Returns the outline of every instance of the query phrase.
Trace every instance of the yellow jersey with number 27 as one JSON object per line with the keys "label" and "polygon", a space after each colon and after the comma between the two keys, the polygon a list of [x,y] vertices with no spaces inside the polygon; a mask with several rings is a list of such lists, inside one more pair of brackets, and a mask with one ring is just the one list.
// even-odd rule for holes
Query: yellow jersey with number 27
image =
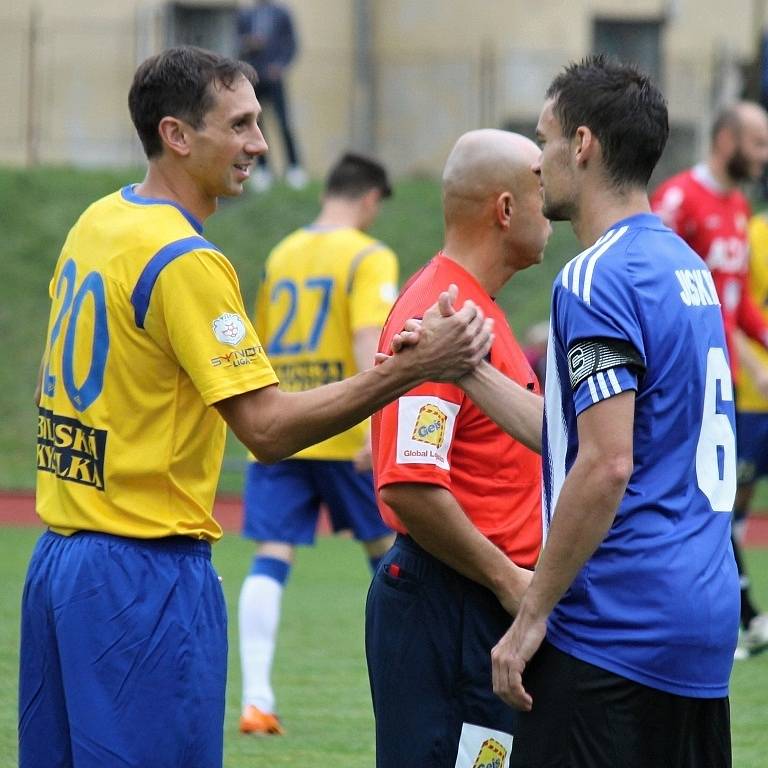
{"label": "yellow jersey with number 27", "polygon": [[90,205],[70,231],[58,260],[50,287],[52,303],[43,367],[37,443],[37,511],[47,525],[64,536],[83,529],[137,538],[154,538],[177,534],[210,540],[219,539],[222,530],[211,514],[224,448],[226,425],[212,405],[226,398],[278,382],[245,311],[234,268],[215,246],[203,238],[201,222],[174,202],[139,197],[129,186]]}
{"label": "yellow jersey with number 27", "polygon": [[[314,225],[294,232],[275,247],[268,257],[256,304],[255,326],[284,390],[299,391],[344,379],[358,372],[353,343],[355,331],[367,327],[382,328],[397,294],[398,266],[396,256],[389,248],[358,229],[350,227],[327,228]],[[331,460],[351,460],[363,446],[368,428],[366,421],[353,428],[297,453],[296,458]]]}

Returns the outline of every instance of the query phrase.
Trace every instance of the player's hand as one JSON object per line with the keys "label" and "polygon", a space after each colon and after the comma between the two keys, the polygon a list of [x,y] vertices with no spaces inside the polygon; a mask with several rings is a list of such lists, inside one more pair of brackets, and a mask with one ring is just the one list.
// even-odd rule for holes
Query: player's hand
{"label": "player's hand", "polygon": [[413,349],[414,354],[419,360],[420,369],[426,380],[439,381],[455,381],[476,367],[489,352],[493,341],[493,320],[485,318],[481,309],[473,302],[468,300],[458,311],[452,306],[458,294],[457,286],[452,285],[439,298],[437,303],[426,311],[418,331],[418,342]]}
{"label": "player's hand", "polygon": [[522,711],[531,711],[533,704],[533,699],[523,686],[522,675],[526,665],[538,649],[546,634],[546,620],[542,619],[533,622],[525,619],[522,615],[518,615],[510,628],[491,651],[493,691],[507,704]]}

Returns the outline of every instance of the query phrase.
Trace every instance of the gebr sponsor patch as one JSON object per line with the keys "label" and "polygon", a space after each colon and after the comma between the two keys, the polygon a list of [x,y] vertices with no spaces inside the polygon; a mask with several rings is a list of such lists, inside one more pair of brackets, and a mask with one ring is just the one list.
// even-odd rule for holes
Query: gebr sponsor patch
{"label": "gebr sponsor patch", "polygon": [[437,397],[421,396],[406,396],[399,399],[398,408],[397,463],[419,463],[432,464],[449,470],[448,454],[452,440],[455,421],[460,406]]}
{"label": "gebr sponsor patch", "polygon": [[455,768],[507,768],[509,764],[508,758],[511,750],[513,739],[511,734],[481,726],[468,723],[463,723]]}

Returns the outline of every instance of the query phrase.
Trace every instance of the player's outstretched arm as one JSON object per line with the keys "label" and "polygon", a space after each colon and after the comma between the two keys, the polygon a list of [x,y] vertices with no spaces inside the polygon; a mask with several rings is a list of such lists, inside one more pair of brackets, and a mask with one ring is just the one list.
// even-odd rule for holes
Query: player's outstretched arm
{"label": "player's outstretched arm", "polygon": [[484,360],[475,370],[460,379],[457,383],[469,396],[476,405],[504,431],[512,437],[532,450],[541,453],[541,448],[543,413],[543,398],[539,395],[529,391],[504,375]]}
{"label": "player's outstretched arm", "polygon": [[510,705],[527,712],[532,706],[532,699],[522,685],[522,671],[545,637],[547,617],[588,559],[604,539],[611,526],[633,468],[633,432],[635,391],[625,391],[584,410],[578,417],[579,450],[574,463],[566,478],[558,499],[548,537],[529,588],[524,596],[518,613],[510,629],[492,651],[492,668],[494,692]]}
{"label": "player's outstretched arm", "polygon": [[281,391],[274,385],[239,395],[217,403],[216,407],[236,435],[261,461],[274,462],[349,428],[410,389],[427,380],[456,380],[478,365],[490,348],[491,338],[490,327],[480,310],[469,301],[461,310],[450,317],[444,317],[435,306],[425,313],[418,345],[388,359],[383,363],[346,380],[303,392],[287,393]]}

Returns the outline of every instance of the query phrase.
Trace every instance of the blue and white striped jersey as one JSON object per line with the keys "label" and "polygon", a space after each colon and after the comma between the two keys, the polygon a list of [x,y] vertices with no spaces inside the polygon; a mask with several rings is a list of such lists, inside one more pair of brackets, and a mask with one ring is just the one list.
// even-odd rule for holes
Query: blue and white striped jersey
{"label": "blue and white striped jersey", "polygon": [[[586,409],[629,388],[636,391],[634,430],[634,469],[611,530],[555,608],[549,622],[548,639],[560,649],[590,663],[646,685],[680,695],[706,698],[726,695],[737,636],[739,609],[738,579],[730,541],[730,516],[736,485],[733,393],[719,302],[712,280],[700,257],[654,215],[640,213],[617,223],[589,248],[568,263],[554,282],[545,395],[543,519],[546,536],[563,482],[578,453],[577,416]],[[580,343],[589,340],[630,345],[645,366],[618,365],[586,376],[573,376]]]}

